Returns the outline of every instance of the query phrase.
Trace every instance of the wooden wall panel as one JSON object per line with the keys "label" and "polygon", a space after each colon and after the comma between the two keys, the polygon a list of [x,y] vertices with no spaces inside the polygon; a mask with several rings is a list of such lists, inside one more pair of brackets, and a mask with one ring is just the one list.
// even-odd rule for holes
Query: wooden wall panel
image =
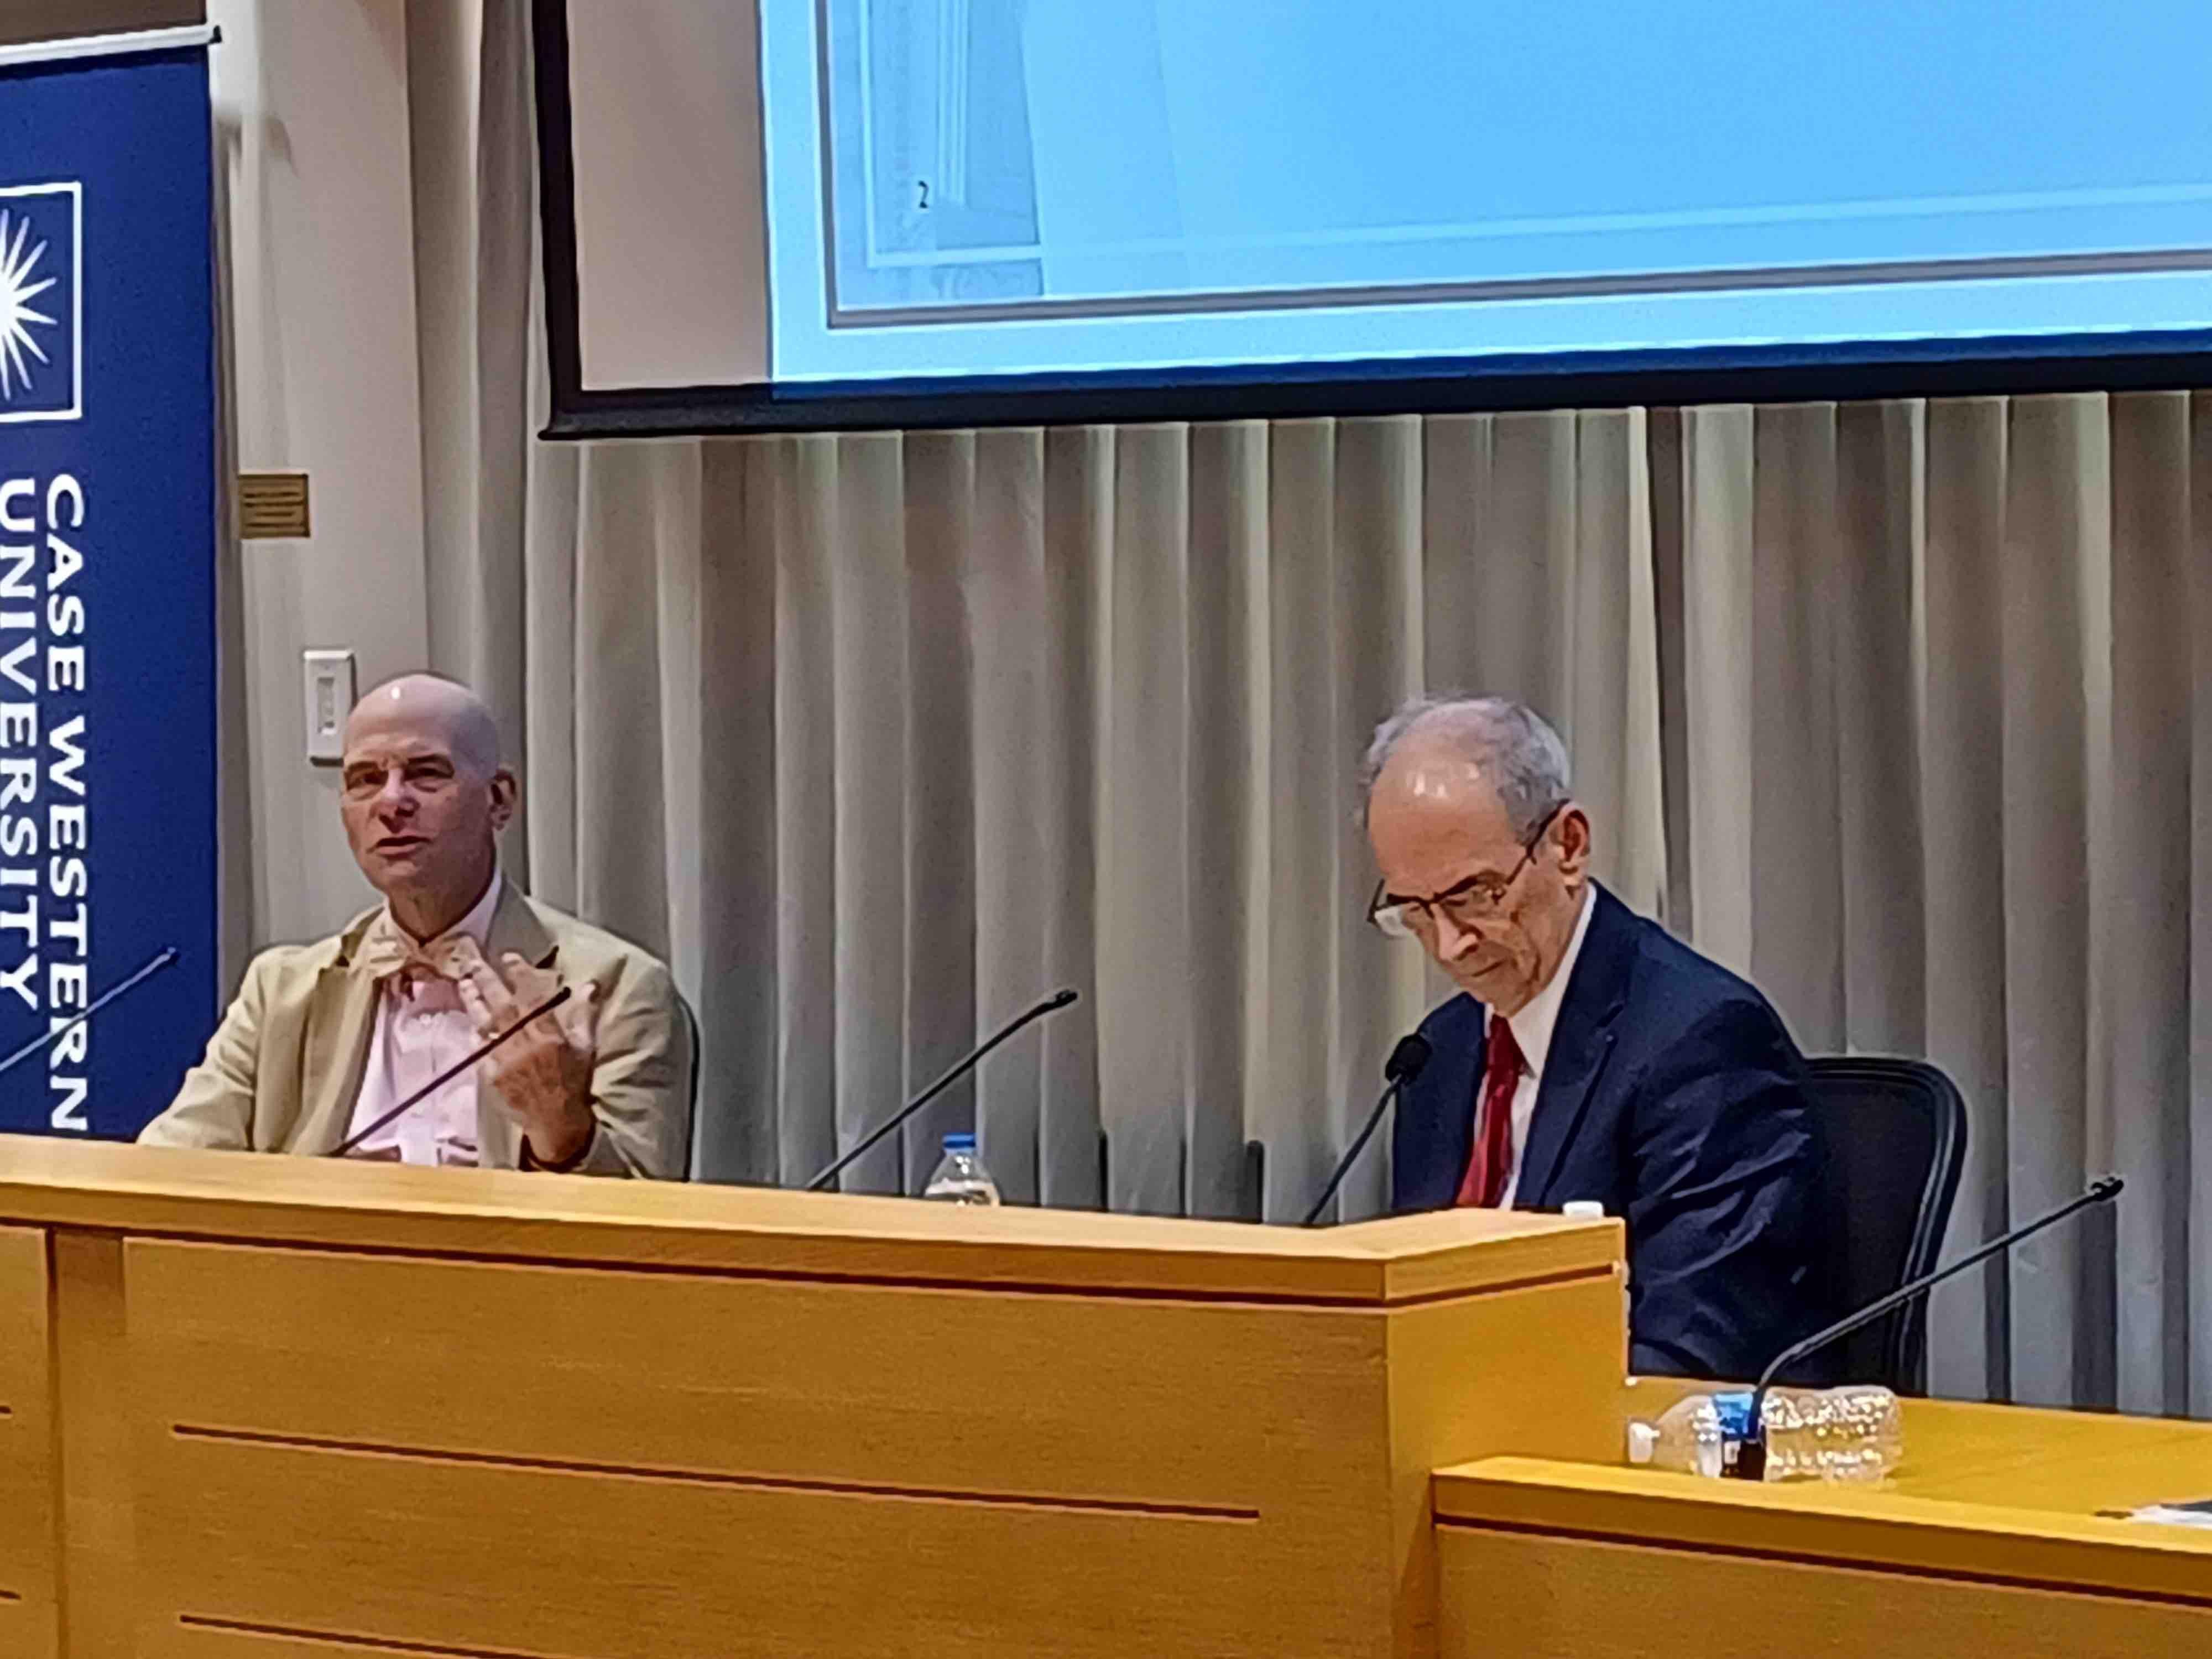
{"label": "wooden wall panel", "polygon": [[64,1659],[108,1659],[130,1653],[136,1617],[133,1429],[135,1382],[125,1314],[123,1240],[113,1233],[59,1229],[50,1235],[61,1516],[59,1596]]}
{"label": "wooden wall panel", "polygon": [[1621,1281],[1610,1273],[1598,1279],[1407,1309],[1389,1316],[1394,1554],[1401,1589],[1395,1612],[1398,1652],[1425,1655],[1435,1651],[1433,1527],[1430,1496],[1433,1469],[1496,1453],[1540,1434],[1560,1449],[1553,1456],[1602,1462],[1618,1457],[1622,1431],[1617,1411],[1628,1336]]}
{"label": "wooden wall panel", "polygon": [[457,1261],[137,1240],[128,1245],[131,1329],[140,1379],[142,1597],[155,1650],[187,1653],[220,1632],[195,1620],[441,1647],[591,1655],[642,1620],[656,1629],[655,1653],[1383,1652],[1389,1640],[1385,1324],[1382,1312],[1166,1297],[966,1291]]}
{"label": "wooden wall panel", "polygon": [[1002,1653],[1378,1656],[1434,1650],[1425,1487],[1436,1461],[1538,1445],[1571,1455],[1610,1413],[1619,1386],[1620,1293],[1611,1273],[1388,1309],[1106,1290],[1017,1291],[470,1261],[135,1238],[126,1256],[141,1441],[141,1592],[150,1653],[203,1656],[249,1627],[267,1640],[418,1643],[427,1650],[597,1656],[649,1624],[656,1654]]}
{"label": "wooden wall panel", "polygon": [[817,1481],[880,1483],[891,1468],[904,1486],[1101,1500],[1259,1508],[1284,1455],[1348,1421],[1358,1405],[1328,1383],[1380,1361],[1380,1328],[1322,1311],[1247,1304],[806,1283],[141,1243],[130,1247],[133,1340],[153,1378],[146,1401],[167,1423],[428,1449]]}
{"label": "wooden wall panel", "polygon": [[960,1212],[915,1204],[0,1140],[0,1222],[46,1233],[52,1443],[46,1486],[60,1642],[42,1653],[0,1625],[0,1659],[330,1659],[364,1654],[610,1659],[630,1654],[1203,1655],[1208,1659],[1431,1659],[1437,1622],[1425,1531],[1429,1462],[1495,1450],[1572,1455],[1589,1434],[1579,1410],[1619,1389],[1618,1229],[1513,1215],[1449,1213],[1315,1231],[1030,1211]]}
{"label": "wooden wall panel", "polygon": [[0,1599],[0,1653],[32,1655],[36,1659],[48,1659],[54,1652],[55,1634],[51,1607],[36,1606],[17,1600]]}
{"label": "wooden wall panel", "polygon": [[[456,1654],[447,1650],[427,1647],[397,1651],[386,1644],[230,1628],[178,1626],[147,1636],[132,1659],[528,1659],[527,1656],[507,1654]],[[563,1654],[562,1659],[603,1659],[600,1655]],[[623,1659],[628,1659],[635,1649],[623,1651]]]}
{"label": "wooden wall panel", "polygon": [[0,1654],[27,1659],[53,1659],[57,1652],[58,1570],[52,1358],[46,1243],[44,1234],[35,1230],[0,1228]]}
{"label": "wooden wall panel", "polygon": [[2199,1659],[2212,1650],[2212,1611],[2090,1595],[1899,1575],[1863,1569],[1733,1558],[1613,1543],[1450,1528],[1440,1529],[1442,1659],[1807,1659],[1808,1655],[1881,1655],[1885,1659],[1952,1659],[1985,1655],[2013,1659],[2088,1659],[2092,1656],[2127,1656],[2129,1659]]}
{"label": "wooden wall panel", "polygon": [[611,1656],[649,1651],[659,1659],[780,1659],[796,1653],[883,1656],[1212,1654],[1273,1654],[1286,1587],[1266,1560],[1258,1521],[826,1493],[691,1480],[630,1478],[204,1443],[181,1446],[167,1462],[163,1499],[148,1515],[155,1528],[190,1528],[190,1570],[173,1585],[184,1628],[203,1616],[281,1631],[529,1655]]}

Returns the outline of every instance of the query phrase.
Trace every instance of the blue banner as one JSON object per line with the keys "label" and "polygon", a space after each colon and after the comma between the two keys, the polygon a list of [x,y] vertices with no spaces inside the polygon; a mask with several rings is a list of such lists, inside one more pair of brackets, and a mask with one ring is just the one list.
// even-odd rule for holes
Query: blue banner
{"label": "blue banner", "polygon": [[0,1131],[126,1137],[163,1108],[217,1015],[215,605],[216,459],[210,110],[206,52],[196,49],[0,68],[0,1055],[67,1021],[169,945],[179,958],[0,1079]]}

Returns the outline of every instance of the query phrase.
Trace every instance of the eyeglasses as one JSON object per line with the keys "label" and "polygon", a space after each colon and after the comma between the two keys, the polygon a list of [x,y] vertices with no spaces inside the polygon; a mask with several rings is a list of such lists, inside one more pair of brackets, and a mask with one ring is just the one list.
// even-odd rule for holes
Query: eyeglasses
{"label": "eyeglasses", "polygon": [[1522,856],[1504,878],[1485,873],[1473,876],[1442,893],[1424,898],[1393,896],[1379,881],[1369,908],[1368,919],[1381,933],[1394,939],[1416,938],[1425,925],[1432,929],[1437,912],[1442,911],[1462,930],[1498,920],[1512,887],[1534,858],[1551,825],[1567,804],[1562,801],[1547,813],[1523,844]]}

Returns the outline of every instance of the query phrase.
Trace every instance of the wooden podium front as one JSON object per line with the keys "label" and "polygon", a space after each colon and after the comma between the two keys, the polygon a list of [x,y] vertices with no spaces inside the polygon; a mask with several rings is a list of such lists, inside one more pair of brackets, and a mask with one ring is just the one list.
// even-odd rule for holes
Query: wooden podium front
{"label": "wooden podium front", "polygon": [[1625,1344],[1618,1224],[1460,1212],[1321,1231],[152,1150],[0,1139],[0,1654],[27,1659],[282,1659],[966,1655],[1424,1656],[1437,1647],[1431,1470],[1490,1454],[1613,1459]]}
{"label": "wooden podium front", "polygon": [[[1811,1655],[1883,1655],[1885,1659],[2200,1659],[2212,1650],[2212,1531],[2118,1519],[2146,1504],[2212,1497],[2212,1425],[1909,1399],[1904,1402],[1905,1460],[1895,1477],[1877,1486],[1735,1483],[1622,1467],[1618,1455],[1595,1463],[1501,1456],[1437,1472],[1434,1503],[1439,1541],[1443,1652],[1447,1659],[1803,1659]],[[1630,1407],[1643,1415],[1680,1389],[1663,1382]]]}

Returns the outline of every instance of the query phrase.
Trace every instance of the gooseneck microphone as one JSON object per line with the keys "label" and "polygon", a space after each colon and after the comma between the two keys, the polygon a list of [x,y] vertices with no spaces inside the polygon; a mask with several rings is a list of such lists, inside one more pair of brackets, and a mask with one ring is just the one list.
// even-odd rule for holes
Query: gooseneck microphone
{"label": "gooseneck microphone", "polygon": [[344,1158],[372,1137],[505,1044],[535,1020],[564,1004],[572,996],[571,988],[563,986],[550,997],[346,1140],[331,1156]]}
{"label": "gooseneck microphone", "polygon": [[0,1060],[0,1073],[3,1073],[52,1045],[69,1030],[82,1024],[149,978],[179,961],[180,953],[174,945],[165,947],[126,978],[106,991],[72,1018],[52,1024],[46,1032],[26,1042]]}
{"label": "gooseneck microphone", "polygon": [[1747,1437],[1733,1466],[1724,1471],[1733,1478],[1763,1481],[1767,1455],[1763,1412],[1765,1397],[1781,1370],[1930,1290],[1933,1286],[2093,1205],[2112,1201],[2124,1188],[2123,1177],[2110,1174],[2094,1182],[2082,1194],[2044,1216],[2003,1234],[1958,1261],[1914,1280],[1782,1351],[1765,1369],[1753,1390]]}
{"label": "gooseneck microphone", "polygon": [[807,1183],[805,1190],[823,1191],[846,1168],[975,1066],[992,1051],[1033,1022],[1078,1001],[1079,993],[1069,988],[1058,992],[1024,1012],[976,1048],[844,1154],[834,1160]]}
{"label": "gooseneck microphone", "polygon": [[1357,1137],[1340,1161],[1321,1194],[1299,1224],[1315,1226],[1381,1121],[1385,1110],[1399,1092],[1419,1075],[1431,1057],[1431,1044],[1417,1032],[1401,1038],[1394,1048],[1384,1066],[1385,1086]]}

